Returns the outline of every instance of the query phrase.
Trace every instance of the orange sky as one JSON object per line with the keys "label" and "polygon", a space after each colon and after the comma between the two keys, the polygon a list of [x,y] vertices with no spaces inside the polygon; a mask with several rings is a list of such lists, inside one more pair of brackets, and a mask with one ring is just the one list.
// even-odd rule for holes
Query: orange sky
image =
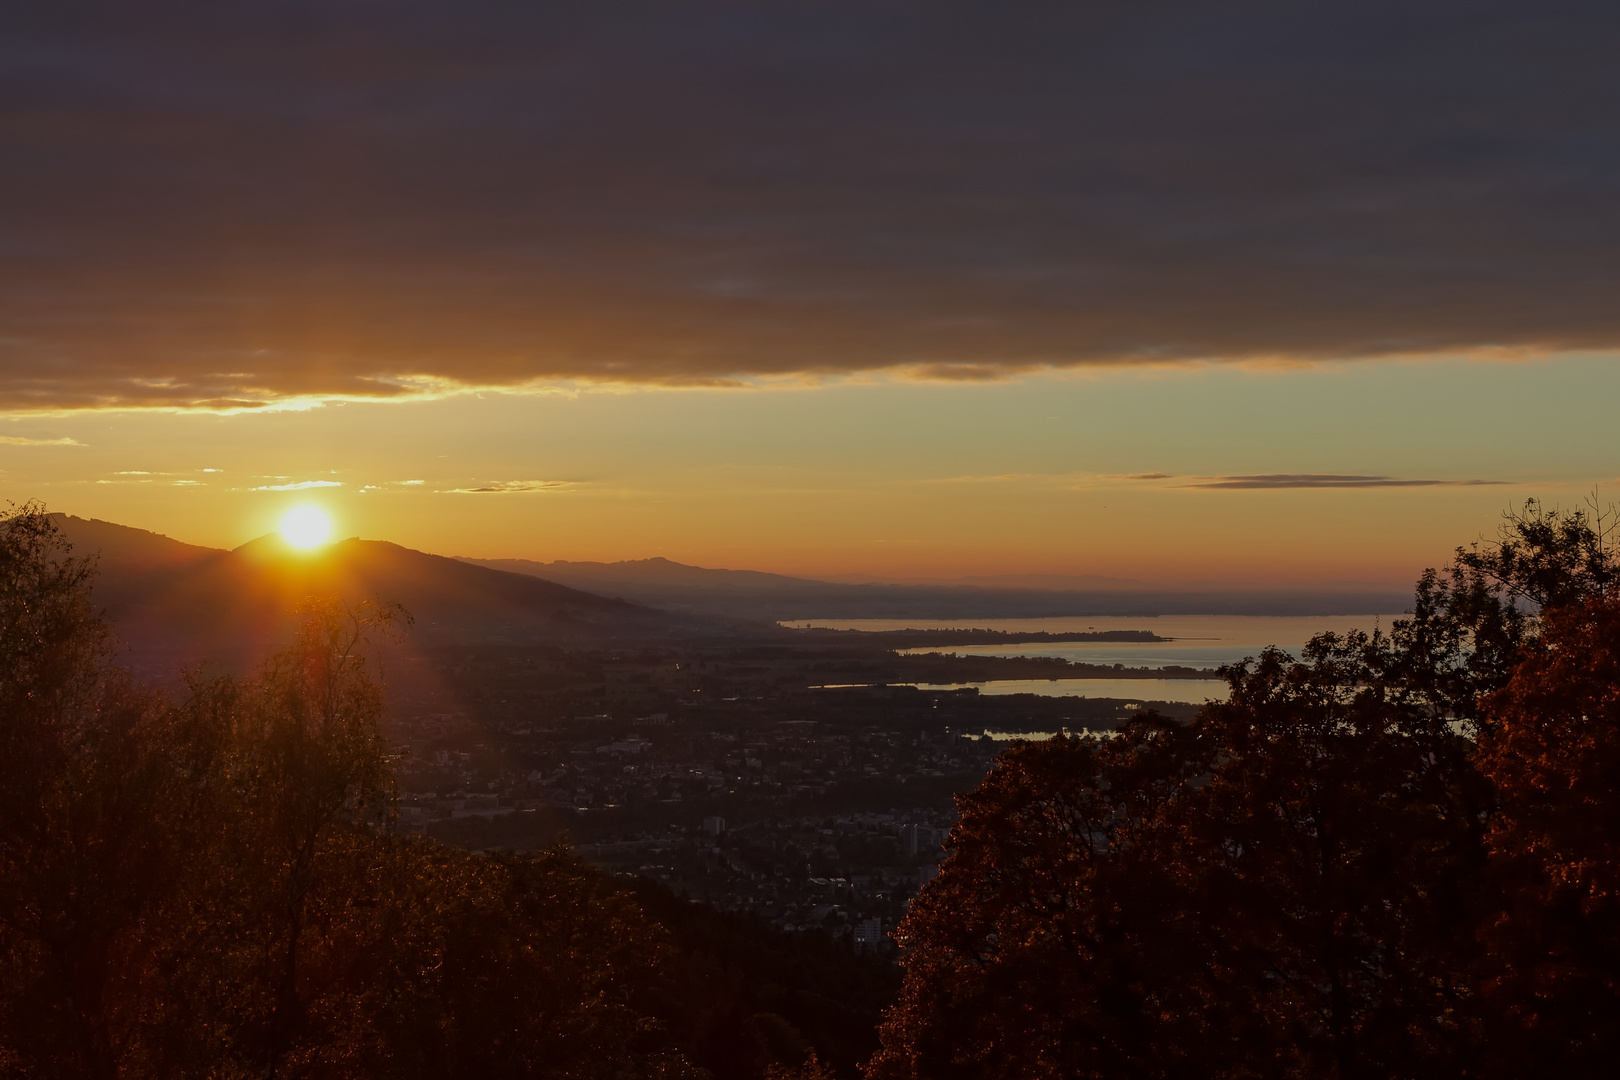
{"label": "orange sky", "polygon": [[1461,360],[1252,368],[1213,365],[1024,376],[980,385],[875,379],[775,388],[678,390],[568,387],[526,395],[483,393],[397,404],[345,404],[252,415],[102,411],[0,420],[0,468],[7,498],[44,498],[53,509],[154,529],[191,542],[229,547],[270,530],[287,506],[310,501],[330,510],[341,534],[389,539],[441,554],[610,561],[659,555],[701,565],[813,575],[864,574],[900,579],[1019,573],[1097,574],[1159,582],[1406,582],[1460,544],[1492,531],[1501,511],[1531,495],[1569,505],[1620,471],[1605,431],[1618,371],[1608,356],[1573,356],[1526,364]]}

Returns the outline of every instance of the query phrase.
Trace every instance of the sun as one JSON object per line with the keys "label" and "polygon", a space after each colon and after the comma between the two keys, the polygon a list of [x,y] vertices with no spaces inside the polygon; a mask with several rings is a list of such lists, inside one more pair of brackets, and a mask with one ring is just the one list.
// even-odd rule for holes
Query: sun
{"label": "sun", "polygon": [[291,546],[307,550],[316,548],[328,542],[332,533],[332,521],[324,511],[312,505],[302,505],[289,510],[282,518],[280,524],[281,535]]}

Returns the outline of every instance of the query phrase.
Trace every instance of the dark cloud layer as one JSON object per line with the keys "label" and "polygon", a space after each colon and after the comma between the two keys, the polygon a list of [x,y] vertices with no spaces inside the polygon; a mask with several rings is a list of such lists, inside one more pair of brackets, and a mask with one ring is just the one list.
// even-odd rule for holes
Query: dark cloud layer
{"label": "dark cloud layer", "polygon": [[1612,347],[1620,342],[1620,5],[1605,3],[880,3],[454,3],[310,2],[81,5],[8,3],[0,20],[0,408],[259,402],[290,394],[397,396],[444,379],[489,386],[558,377],[684,382],[904,365],[925,377],[979,379],[1037,366],[1191,358],[1350,357],[1460,349]]}

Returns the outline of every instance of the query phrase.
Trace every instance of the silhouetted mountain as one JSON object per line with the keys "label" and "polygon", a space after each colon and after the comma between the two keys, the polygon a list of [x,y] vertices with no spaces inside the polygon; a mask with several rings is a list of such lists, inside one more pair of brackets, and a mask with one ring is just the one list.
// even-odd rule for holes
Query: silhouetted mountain
{"label": "silhouetted mountain", "polygon": [[843,584],[883,584],[888,585],[959,586],[1012,589],[1034,589],[1052,591],[1114,591],[1128,589],[1150,592],[1154,587],[1150,582],[1091,574],[998,574],[945,577],[918,576],[899,579],[875,575],[850,573],[830,575],[821,580]]}
{"label": "silhouetted mountain", "polygon": [[220,554],[221,550],[177,541],[165,535],[97,519],[86,519],[54,512],[48,516],[75,547],[75,555],[95,554],[103,567],[114,566],[121,568],[152,568],[189,565]]}
{"label": "silhouetted mountain", "polygon": [[237,668],[264,653],[287,632],[296,609],[306,598],[336,595],[352,603],[372,599],[402,604],[416,620],[415,635],[434,640],[448,636],[552,644],[572,644],[664,638],[695,629],[715,632],[719,627],[523,575],[512,574],[379,541],[351,538],[311,552],[296,550],[273,534],[228,551],[187,545],[153,533],[100,521],[53,515],[77,555],[96,555],[99,569],[94,595],[129,650],[131,661],[144,669],[206,660]]}
{"label": "silhouetted mountain", "polygon": [[751,571],[700,568],[658,558],[611,563],[561,561],[546,563],[517,559],[487,560],[464,558],[465,562],[559,582],[578,589],[676,611],[763,621],[860,618],[926,620],[981,619],[1075,616],[1145,616],[1178,614],[1285,615],[1371,614],[1403,611],[1411,604],[1407,591],[1396,589],[1155,589],[1138,582],[1100,578],[1054,579],[1097,582],[1099,587],[1062,589],[964,584],[944,585],[831,582]]}
{"label": "silhouetted mountain", "polygon": [[659,557],[611,563],[563,560],[547,563],[518,559],[483,560],[463,557],[460,561],[493,569],[533,576],[605,595],[614,595],[654,605],[731,613],[739,604],[745,609],[764,598],[792,603],[804,597],[820,595],[830,586],[826,582],[756,571],[715,569],[690,566]]}
{"label": "silhouetted mountain", "polygon": [[417,621],[412,637],[424,644],[478,641],[540,646],[579,646],[770,636],[762,623],[800,619],[868,618],[918,620],[1197,613],[1226,614],[1347,614],[1400,611],[1407,597],[1366,592],[1051,590],[951,586],[831,583],[766,573],[692,567],[660,558],[617,563],[450,559],[379,541],[349,539],[309,553],[292,548],[274,535],[229,551],[186,544],[155,533],[97,520],[52,515],[78,554],[97,556],[99,571],[94,594],[125,645],[129,662],[150,674],[168,676],[185,664],[212,663],[240,670],[285,638],[299,604],[308,597],[337,595],[351,602],[374,599],[402,604]]}

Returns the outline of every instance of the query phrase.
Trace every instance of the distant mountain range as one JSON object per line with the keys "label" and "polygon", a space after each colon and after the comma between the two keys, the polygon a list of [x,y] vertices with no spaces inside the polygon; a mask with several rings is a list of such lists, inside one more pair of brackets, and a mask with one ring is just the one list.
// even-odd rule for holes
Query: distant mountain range
{"label": "distant mountain range", "polygon": [[[1095,577],[1014,576],[974,579],[959,584],[898,584],[833,582],[751,571],[700,568],[658,558],[608,563],[567,561],[540,562],[518,559],[462,559],[467,563],[557,582],[581,590],[674,611],[765,621],[853,619],[993,619],[1066,616],[1144,616],[1181,614],[1284,615],[1382,614],[1406,610],[1412,598],[1409,591],[1380,588],[1248,589],[1164,589],[1126,580]],[[1041,583],[1066,582],[1071,587],[1045,588]],[[1091,585],[1088,589],[1071,586],[1081,581]]]}
{"label": "distant mountain range", "polygon": [[958,586],[1065,591],[1090,591],[1151,590],[1154,586],[1144,581],[1091,574],[1007,574],[946,577],[914,577],[903,580],[866,574],[845,573],[830,575],[815,580],[844,584],[890,584],[934,586]]}
{"label": "distant mountain range", "polygon": [[431,640],[445,636],[555,644],[596,644],[664,639],[693,631],[724,631],[716,620],[699,621],[531,577],[489,569],[379,541],[349,539],[309,553],[293,549],[273,534],[228,551],[185,544],[157,534],[111,523],[57,514],[51,515],[78,555],[96,555],[98,571],[93,596],[126,644],[130,662],[141,668],[168,669],[177,663],[212,662],[240,668],[286,635],[300,601],[309,596],[337,595],[352,601],[375,598],[402,604],[416,619],[415,635]]}
{"label": "distant mountain range", "polygon": [[78,553],[97,556],[99,573],[93,594],[126,645],[126,659],[139,669],[171,673],[182,665],[207,662],[240,669],[287,635],[301,598],[337,594],[353,601],[375,598],[403,604],[417,620],[413,637],[425,643],[481,641],[540,646],[590,646],[685,641],[755,641],[781,633],[765,625],[780,621],[823,619],[965,620],[1053,616],[1146,616],[1166,614],[1368,614],[1404,611],[1409,597],[1392,592],[1179,591],[1130,588],[1060,590],[979,585],[849,584],[758,572],[699,568],[660,558],[612,563],[451,559],[385,542],[349,539],[312,552],[297,551],[272,534],[230,551],[186,544],[161,535],[108,522],[55,514],[53,518]]}

